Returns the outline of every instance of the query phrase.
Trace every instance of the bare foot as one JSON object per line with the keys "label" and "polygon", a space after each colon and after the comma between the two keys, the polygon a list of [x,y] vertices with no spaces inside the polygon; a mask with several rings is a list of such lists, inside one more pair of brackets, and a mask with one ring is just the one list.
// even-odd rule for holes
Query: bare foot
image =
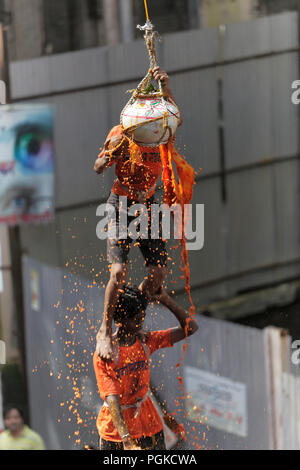
{"label": "bare foot", "polygon": [[111,360],[113,355],[112,340],[112,338],[104,333],[103,331],[99,331],[97,334],[96,341],[96,351],[99,356],[103,359],[107,360]]}

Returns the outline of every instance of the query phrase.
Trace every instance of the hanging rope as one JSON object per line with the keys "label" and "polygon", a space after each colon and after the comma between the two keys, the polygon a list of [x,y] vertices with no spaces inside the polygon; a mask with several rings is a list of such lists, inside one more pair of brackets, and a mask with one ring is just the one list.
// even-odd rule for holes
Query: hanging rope
{"label": "hanging rope", "polygon": [[149,20],[149,16],[148,11],[147,0],[144,0],[145,10],[146,14],[146,18],[148,22]]}

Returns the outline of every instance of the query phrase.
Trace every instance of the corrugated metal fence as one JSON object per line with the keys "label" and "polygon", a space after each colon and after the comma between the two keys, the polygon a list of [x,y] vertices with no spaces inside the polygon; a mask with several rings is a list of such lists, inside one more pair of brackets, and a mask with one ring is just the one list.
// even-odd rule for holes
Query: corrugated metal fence
{"label": "corrugated metal fence", "polygon": [[[182,356],[182,344],[156,352],[153,357],[151,374],[153,390],[168,412],[174,412],[177,420],[185,424],[187,440],[182,446],[189,449],[300,449],[299,367],[292,364],[288,334],[274,327],[261,330],[199,316],[199,331],[190,339],[187,351],[180,367],[176,367]],[[92,363],[96,330],[100,323],[103,304],[104,290],[96,284],[58,269],[43,265],[26,257],[23,264],[25,301],[26,348],[31,426],[43,435],[49,448],[65,449],[82,448],[86,445],[97,445],[97,435],[95,421],[101,402],[97,392]],[[156,304],[148,308],[147,325],[150,329],[162,329],[175,326],[176,322],[170,312]],[[182,376],[183,387],[179,384]]]}

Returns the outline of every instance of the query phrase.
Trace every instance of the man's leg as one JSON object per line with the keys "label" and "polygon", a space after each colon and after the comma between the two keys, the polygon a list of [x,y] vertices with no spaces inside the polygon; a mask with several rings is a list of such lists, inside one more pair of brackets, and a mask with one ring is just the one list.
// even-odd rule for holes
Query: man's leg
{"label": "man's leg", "polygon": [[[147,276],[140,285],[140,289],[150,298],[161,288],[166,278],[168,270],[167,269],[167,254],[166,243],[162,238],[161,230],[162,231],[160,220],[160,238],[156,239],[148,238],[139,241],[141,251],[145,260],[148,271]],[[150,235],[152,233],[151,222],[151,204],[149,210],[149,222],[148,231]],[[153,203],[153,200],[148,201]]]}
{"label": "man's leg", "polygon": [[104,304],[103,321],[97,336],[96,352],[104,359],[112,359],[112,324],[114,309],[119,297],[120,291],[123,287],[127,276],[127,263],[113,263],[111,267],[110,279],[106,287]]}
{"label": "man's leg", "polygon": [[111,227],[115,226],[116,230],[116,239],[108,238],[107,243],[107,259],[111,266],[110,279],[106,287],[104,304],[103,321],[97,336],[96,350],[100,357],[104,359],[112,359],[112,324],[114,309],[119,297],[120,291],[123,287],[127,276],[127,260],[132,240],[129,237],[125,239],[119,239],[119,234],[120,212],[127,208],[120,206],[119,196],[112,193],[111,194],[107,202],[116,209],[111,214],[111,219],[109,223]]}
{"label": "man's leg", "polygon": [[153,196],[147,201],[148,215],[148,238],[142,239],[139,242],[140,248],[146,263],[148,271],[147,276],[139,287],[144,293],[147,296],[151,298],[155,293],[157,293],[162,286],[167,276],[167,255],[166,242],[162,238],[162,215],[160,215],[159,226],[159,238],[152,238],[152,215],[151,217],[152,205],[156,202]]}

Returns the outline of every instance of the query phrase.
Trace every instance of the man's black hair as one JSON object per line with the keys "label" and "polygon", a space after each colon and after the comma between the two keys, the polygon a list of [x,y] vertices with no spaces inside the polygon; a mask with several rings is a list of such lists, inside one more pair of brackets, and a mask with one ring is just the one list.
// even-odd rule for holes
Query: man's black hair
{"label": "man's black hair", "polygon": [[4,419],[6,419],[7,415],[13,410],[17,410],[21,417],[24,422],[24,413],[21,407],[20,406],[11,404],[12,405],[9,405],[4,408],[3,415]]}
{"label": "man's black hair", "polygon": [[120,295],[117,303],[115,308],[113,317],[115,322],[121,322],[125,318],[134,318],[138,313],[143,312],[145,313],[147,306],[148,302],[146,296],[139,290],[137,286],[125,286],[122,293]]}

